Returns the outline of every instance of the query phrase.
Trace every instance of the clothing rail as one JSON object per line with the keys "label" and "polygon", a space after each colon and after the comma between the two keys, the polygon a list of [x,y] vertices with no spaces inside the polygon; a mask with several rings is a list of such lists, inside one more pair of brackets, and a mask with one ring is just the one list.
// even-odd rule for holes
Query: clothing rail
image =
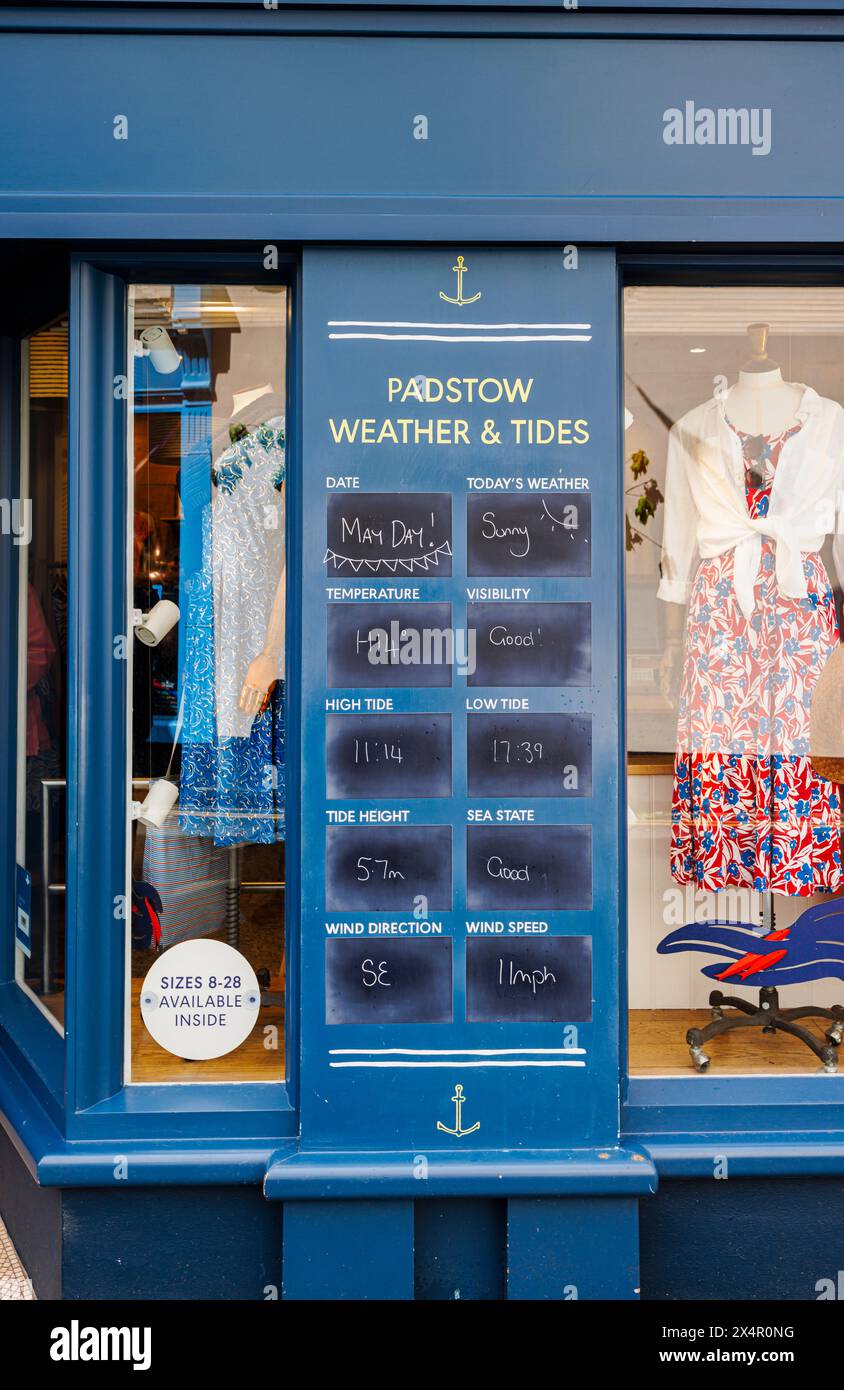
{"label": "clothing rail", "polygon": [[[56,790],[66,790],[66,778],[43,778],[41,782],[41,859],[43,936],[42,989],[44,994],[50,994],[52,985],[51,896],[67,894],[66,883],[50,882],[50,817],[51,793]],[[240,846],[231,846],[229,850],[229,877],[227,885],[227,915],[226,930],[228,943],[236,946],[239,935],[239,914],[236,918],[237,898],[241,892],[278,893],[285,891],[286,880],[275,881],[251,880],[240,881],[237,875],[237,852]],[[132,787],[150,787],[151,778],[132,778]]]}

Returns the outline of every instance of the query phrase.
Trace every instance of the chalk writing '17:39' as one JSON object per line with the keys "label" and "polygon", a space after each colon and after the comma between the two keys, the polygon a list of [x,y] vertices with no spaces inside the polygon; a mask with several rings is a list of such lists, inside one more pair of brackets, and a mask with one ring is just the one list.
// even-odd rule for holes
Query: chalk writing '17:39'
{"label": "chalk writing '17:39'", "polygon": [[533,742],[527,741],[513,743],[509,740],[493,738],[493,763],[499,763],[510,764],[511,760],[531,764],[542,760],[543,752],[543,746],[541,742]]}

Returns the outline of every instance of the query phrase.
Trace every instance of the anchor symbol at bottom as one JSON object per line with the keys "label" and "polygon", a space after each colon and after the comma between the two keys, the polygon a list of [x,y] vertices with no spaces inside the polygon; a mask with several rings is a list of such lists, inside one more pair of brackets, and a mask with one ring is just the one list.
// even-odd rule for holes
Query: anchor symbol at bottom
{"label": "anchor symbol at bottom", "polygon": [[466,1129],[462,1128],[462,1108],[465,1098],[463,1094],[463,1088],[461,1084],[455,1084],[455,1093],[452,1099],[455,1106],[455,1127],[448,1127],[439,1120],[436,1129],[459,1138],[472,1133],[480,1128],[480,1121]]}

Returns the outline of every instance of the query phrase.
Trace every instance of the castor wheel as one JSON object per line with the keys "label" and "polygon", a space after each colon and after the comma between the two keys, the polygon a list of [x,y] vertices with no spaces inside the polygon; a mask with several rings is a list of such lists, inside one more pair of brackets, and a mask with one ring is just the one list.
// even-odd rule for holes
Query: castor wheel
{"label": "castor wheel", "polygon": [[698,1072],[703,1072],[707,1071],[710,1063],[710,1057],[698,1046],[694,1045],[690,1045],[690,1054],[693,1065]]}
{"label": "castor wheel", "polygon": [[711,992],[709,996],[709,1004],[711,1008],[711,1013],[712,1021],[718,1021],[724,1017],[722,1006],[724,998],[723,992],[715,990]]}
{"label": "castor wheel", "polygon": [[822,1050],[821,1058],[825,1072],[832,1074],[837,1071],[838,1054],[834,1046],[828,1046]]}
{"label": "castor wheel", "polygon": [[837,1047],[841,1044],[844,1033],[844,1023],[840,1022],[836,1022],[833,1026],[828,1029],[825,1035],[828,1041],[832,1046]]}
{"label": "castor wheel", "polygon": [[270,972],[268,968],[263,967],[256,970],[256,979],[260,989],[263,991],[269,989],[270,983]]}

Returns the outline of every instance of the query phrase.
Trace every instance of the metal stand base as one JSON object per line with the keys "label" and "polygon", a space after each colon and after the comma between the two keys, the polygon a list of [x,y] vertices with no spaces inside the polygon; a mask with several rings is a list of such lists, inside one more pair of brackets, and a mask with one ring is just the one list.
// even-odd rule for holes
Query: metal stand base
{"label": "metal stand base", "polygon": [[[688,1029],[686,1036],[693,1065],[700,1072],[708,1070],[710,1059],[703,1050],[704,1044],[711,1039],[738,1028],[757,1027],[769,1034],[781,1031],[799,1039],[816,1055],[827,1072],[836,1072],[838,1057],[837,1049],[844,1036],[844,1006],[835,1005],[828,1009],[817,1006],[808,1006],[780,1009],[777,989],[770,986],[760,988],[758,1004],[713,990],[708,1001],[712,1009],[712,1022],[702,1028]],[[821,1017],[833,1025],[825,1031],[826,1045],[807,1029],[799,1026],[796,1020]],[[737,1010],[735,1014],[724,1014],[725,1007]]]}

